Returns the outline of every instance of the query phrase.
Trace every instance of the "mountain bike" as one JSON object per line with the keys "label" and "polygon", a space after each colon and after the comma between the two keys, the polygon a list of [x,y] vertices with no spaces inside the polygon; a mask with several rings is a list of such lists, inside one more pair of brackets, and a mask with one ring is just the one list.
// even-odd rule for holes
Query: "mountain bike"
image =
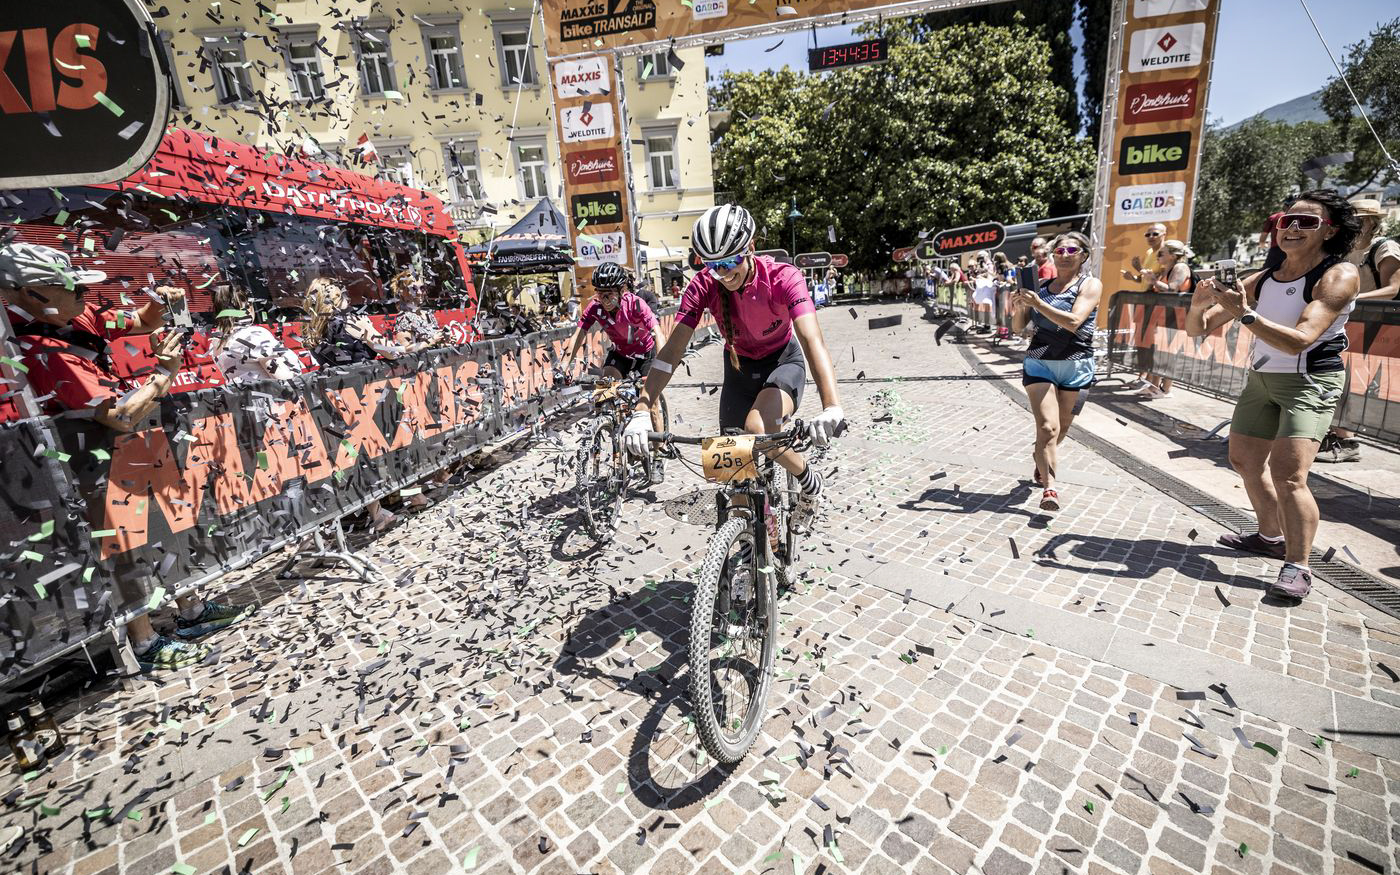
{"label": "mountain bike", "polygon": [[[645,488],[656,480],[660,460],[652,457],[643,460],[629,459],[623,446],[622,432],[636,404],[645,375],[634,375],[620,380],[586,375],[575,379],[575,385],[592,387],[592,411],[584,427],[584,434],[576,455],[576,493],[586,529],[598,544],[610,541],[616,530],[623,502],[629,490]],[[659,402],[663,427],[669,427],[669,415],[664,395]]]}
{"label": "mountain bike", "polygon": [[809,444],[801,421],[778,433],[689,437],[651,431],[649,439],[674,453],[675,445],[699,445],[704,477],[721,485],[716,494],[716,528],[709,540],[692,604],[689,647],[690,691],[696,724],[704,749],[720,763],[733,764],[742,759],[755,740],[763,722],[776,652],[779,580],[786,589],[796,583],[799,538],[790,521],[800,490],[796,479],[771,458],[786,449],[803,451]]}

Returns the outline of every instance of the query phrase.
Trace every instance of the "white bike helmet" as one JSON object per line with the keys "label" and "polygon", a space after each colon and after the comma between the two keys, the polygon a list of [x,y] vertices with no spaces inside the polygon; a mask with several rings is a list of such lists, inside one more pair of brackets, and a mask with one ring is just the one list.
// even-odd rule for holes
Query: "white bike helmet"
{"label": "white bike helmet", "polygon": [[755,231],[755,223],[750,213],[739,205],[727,204],[707,209],[694,223],[691,239],[692,247],[702,261],[718,260],[731,257],[743,251],[753,239]]}

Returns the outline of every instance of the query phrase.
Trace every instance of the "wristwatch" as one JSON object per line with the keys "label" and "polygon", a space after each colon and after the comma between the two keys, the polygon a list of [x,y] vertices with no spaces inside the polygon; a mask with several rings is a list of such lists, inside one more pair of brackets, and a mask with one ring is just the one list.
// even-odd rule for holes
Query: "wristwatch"
{"label": "wristwatch", "polygon": [[1252,308],[1246,307],[1245,312],[1240,316],[1239,321],[1244,325],[1250,325],[1254,323],[1258,316],[1257,312]]}

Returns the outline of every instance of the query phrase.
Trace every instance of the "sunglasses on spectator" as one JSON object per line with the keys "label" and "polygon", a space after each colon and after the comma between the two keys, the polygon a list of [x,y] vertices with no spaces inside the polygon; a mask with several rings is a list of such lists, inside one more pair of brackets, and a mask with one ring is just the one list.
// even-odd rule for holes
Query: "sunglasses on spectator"
{"label": "sunglasses on spectator", "polygon": [[1283,231],[1292,227],[1304,231],[1316,230],[1324,224],[1329,225],[1333,223],[1314,214],[1286,214],[1279,217],[1276,226],[1278,230]]}
{"label": "sunglasses on spectator", "polygon": [[724,259],[704,261],[705,266],[713,270],[730,270],[735,268],[744,261],[745,254],[741,253]]}
{"label": "sunglasses on spectator", "polygon": [[1154,237],[1158,237],[1163,236],[1163,232],[1147,231],[1149,232],[1145,232],[1144,236],[1149,238]]}
{"label": "sunglasses on spectator", "polygon": [[1066,257],[1076,255],[1083,251],[1080,247],[1069,245],[1057,247],[1053,250],[1054,254]]}

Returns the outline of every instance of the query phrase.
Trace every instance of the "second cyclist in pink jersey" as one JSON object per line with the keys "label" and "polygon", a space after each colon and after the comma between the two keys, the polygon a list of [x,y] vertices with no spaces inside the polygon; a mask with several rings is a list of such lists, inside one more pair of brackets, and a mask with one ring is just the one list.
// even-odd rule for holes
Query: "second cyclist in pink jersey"
{"label": "second cyclist in pink jersey", "polygon": [[[650,409],[664,389],[706,310],[712,314],[725,341],[724,372],[719,415],[721,428],[757,433],[776,433],[801,404],[810,364],[823,409],[808,422],[809,435],[818,446],[825,446],[844,420],[832,364],[803,275],[796,267],[754,254],[755,223],[746,209],[732,204],[708,209],[694,224],[690,244],[707,268],[695,276],[684,291],[673,331],[652,365],[644,391],[624,435],[628,451],[640,456],[646,452]],[[802,529],[808,528],[819,504],[823,478],[799,453],[788,451],[775,459],[798,479],[802,491],[793,520]]]}

